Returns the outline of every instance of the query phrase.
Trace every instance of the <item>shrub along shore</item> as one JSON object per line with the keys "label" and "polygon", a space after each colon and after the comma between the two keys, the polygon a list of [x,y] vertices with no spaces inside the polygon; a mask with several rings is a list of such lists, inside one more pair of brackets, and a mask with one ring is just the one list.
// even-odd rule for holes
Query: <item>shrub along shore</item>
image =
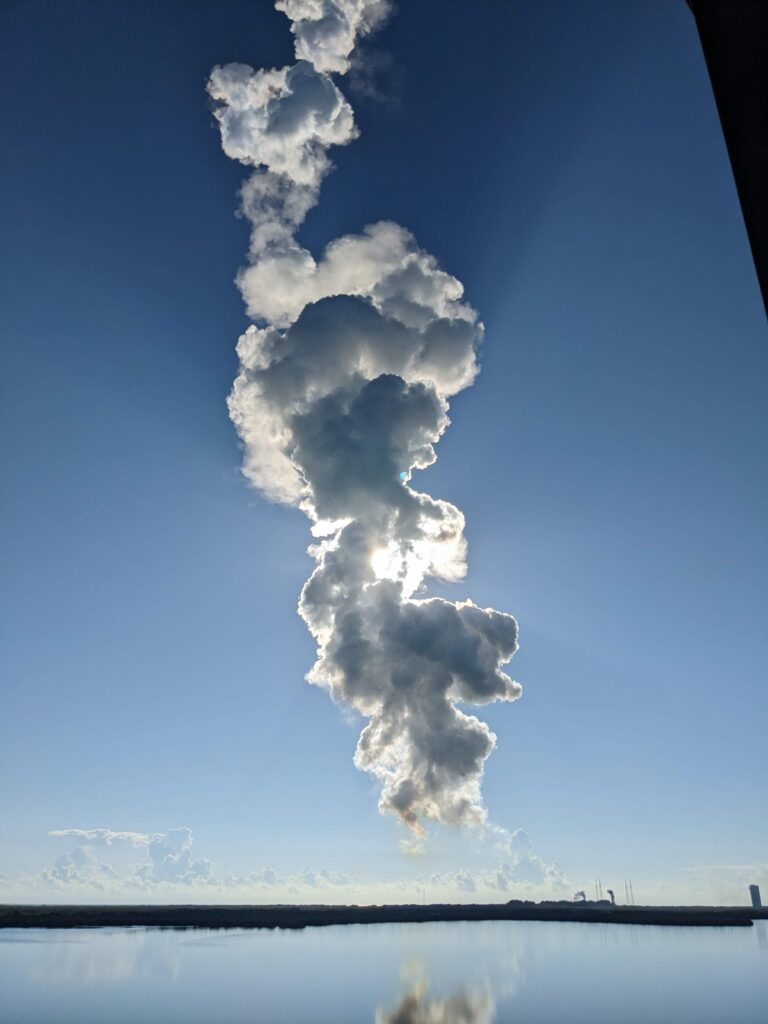
{"label": "shrub along shore", "polygon": [[613,906],[605,902],[544,902],[513,901],[505,904],[457,904],[350,906],[308,905],[92,905],[0,905],[0,928],[162,927],[181,928],[299,928],[336,925],[386,923],[416,923],[440,921],[541,921],[686,926],[751,926],[754,919],[768,917],[768,908],[755,909],[751,907]]}

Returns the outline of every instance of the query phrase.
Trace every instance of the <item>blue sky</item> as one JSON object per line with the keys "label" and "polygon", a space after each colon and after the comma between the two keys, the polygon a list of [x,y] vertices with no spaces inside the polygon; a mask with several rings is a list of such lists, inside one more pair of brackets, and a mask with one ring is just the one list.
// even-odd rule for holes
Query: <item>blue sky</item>
{"label": "blue sky", "polygon": [[[486,328],[477,383],[452,400],[451,425],[418,486],[459,506],[466,516],[470,567],[464,581],[429,585],[429,592],[510,611],[520,623],[520,648],[510,671],[525,687],[521,701],[479,709],[499,739],[482,786],[491,822],[529,835],[534,853],[437,826],[420,858],[404,857],[397,822],[376,812],[377,785],[351,763],[361,724],[303,681],[316,652],[295,603],[311,567],[305,516],[260,497],[240,475],[241,452],[224,404],[238,366],[233,345],[248,323],[233,279],[247,249],[247,224],[233,215],[245,169],[224,156],[204,85],[213,65],[235,61],[272,68],[294,61],[288,21],[267,3],[7,3],[2,8],[3,142],[2,360],[3,586],[2,817],[0,864],[10,898],[87,898],[102,891],[50,867],[75,849],[124,873],[164,844],[188,865],[189,840],[230,888],[187,882],[200,899],[272,892],[259,873],[268,865],[300,896],[344,892],[300,876],[326,867],[356,881],[353,898],[388,898],[418,875],[461,899],[463,872],[487,879],[500,860],[558,864],[565,885],[580,887],[598,876],[619,892],[627,875],[649,896],[723,898],[766,869],[764,691],[767,532],[766,320],[693,18],[683,2],[561,3],[405,4],[362,51],[380,66],[381,102],[347,91],[362,135],[331,153],[335,166],[298,237],[311,251],[383,217],[404,225],[460,281]],[[136,834],[135,840],[47,834],[97,828]],[[156,876],[152,898],[176,899],[174,880]],[[531,893],[524,864],[505,892]],[[113,875],[85,863],[108,890]]]}

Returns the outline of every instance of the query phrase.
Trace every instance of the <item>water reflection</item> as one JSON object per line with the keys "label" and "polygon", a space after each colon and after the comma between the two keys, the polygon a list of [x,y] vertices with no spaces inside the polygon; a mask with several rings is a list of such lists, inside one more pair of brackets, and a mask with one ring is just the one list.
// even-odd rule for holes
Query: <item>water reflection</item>
{"label": "water reflection", "polygon": [[60,931],[37,931],[34,941],[47,944],[47,956],[32,966],[29,978],[39,984],[86,988],[94,986],[113,985],[122,982],[174,981],[179,975],[179,946],[172,935],[164,936],[162,931],[151,932],[145,929],[101,929],[96,933],[78,931],[74,934]]}
{"label": "water reflection", "polygon": [[375,1020],[377,1024],[490,1024],[495,1014],[495,1003],[490,992],[477,993],[461,991],[445,998],[429,998],[426,983],[421,983],[409,991],[394,1009],[377,1011]]}
{"label": "water reflection", "polygon": [[106,929],[60,931],[5,931],[0,936],[0,989],[3,993],[2,1020],[27,1024],[179,1024],[306,1024],[509,1024],[513,1021],[582,1022],[593,1024],[646,1024],[650,1021],[758,1024],[768,1003],[767,921],[750,928],[674,928],[523,922],[480,922],[332,927],[293,931],[237,931]]}

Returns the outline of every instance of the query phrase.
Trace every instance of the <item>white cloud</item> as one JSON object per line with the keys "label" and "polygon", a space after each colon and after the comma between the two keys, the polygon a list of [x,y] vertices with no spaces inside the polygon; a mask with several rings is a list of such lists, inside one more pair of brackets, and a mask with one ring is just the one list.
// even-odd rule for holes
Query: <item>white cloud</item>
{"label": "white cloud", "polygon": [[112,886],[118,877],[116,871],[108,864],[98,861],[86,847],[75,847],[72,851],[57,858],[51,866],[42,870],[40,877],[41,881],[55,885],[69,885],[73,884],[100,891],[104,891]]}
{"label": "white cloud", "polygon": [[118,832],[105,828],[83,829],[70,828],[70,829],[49,830],[48,835],[53,837],[77,839],[89,845],[99,845],[128,844],[134,847],[143,847],[148,846],[152,837],[144,833],[128,832]]}
{"label": "white cloud", "polygon": [[349,253],[384,249],[397,255],[385,272],[380,257],[352,260],[356,286],[369,288],[368,296],[335,296],[310,304],[287,331],[251,327],[240,340],[241,369],[230,399],[230,413],[246,446],[244,470],[253,483],[275,499],[301,505],[316,525],[335,524],[334,536],[311,549],[319,564],[303,591],[299,610],[319,644],[318,660],[309,678],[370,719],[358,746],[355,764],[382,780],[381,806],[418,832],[422,818],[467,825],[485,821],[479,788],[484,764],[496,741],[485,724],[455,707],[456,700],[475,704],[517,699],[522,689],[499,669],[517,649],[517,628],[513,617],[466,602],[414,598],[426,575],[458,580],[465,573],[464,519],[456,507],[413,490],[407,481],[413,471],[435,461],[434,446],[447,426],[447,397],[471,382],[476,371],[475,348],[481,332],[454,279],[444,275],[401,229],[379,224],[361,240],[341,239],[325,261],[345,268]]}
{"label": "white cloud", "polygon": [[488,825],[487,835],[494,847],[503,853],[505,859],[495,870],[492,876],[497,887],[505,892],[511,885],[518,883],[526,883],[564,889],[570,887],[557,862],[547,862],[534,851],[528,834],[521,828],[511,832],[497,825]]}
{"label": "white cloud", "polygon": [[256,71],[241,63],[213,69],[208,85],[226,154],[257,169],[241,190],[241,209],[252,225],[248,264],[237,277],[253,325],[238,340],[240,367],[229,400],[230,415],[244,444],[244,474],[271,499],[303,508],[321,542],[309,549],[318,564],[302,592],[299,610],[318,644],[318,657],[307,678],[368,720],[357,746],[354,763],[381,782],[380,810],[394,815],[412,832],[405,845],[411,851],[424,839],[426,821],[481,827],[487,819],[480,792],[484,766],[497,740],[486,724],[457,706],[517,700],[522,690],[502,669],[517,649],[517,625],[513,616],[464,601],[422,598],[426,579],[460,580],[467,569],[463,516],[456,507],[411,488],[412,473],[435,462],[435,446],[448,426],[448,399],[474,382],[483,325],[463,299],[463,287],[400,226],[385,221],[331,242],[318,260],[294,237],[331,166],[327,150],[350,141],[357,135],[352,109],[329,74],[346,72],[356,39],[377,27],[389,9],[385,0],[277,0],[292,23],[298,63],[288,68]]}
{"label": "white cloud", "polygon": [[[286,242],[282,222],[266,219],[265,190],[269,188],[269,200],[274,197],[272,179],[253,175],[242,188],[242,209],[254,226],[250,266],[239,272],[238,281],[249,315],[276,328],[288,328],[308,305],[332,296],[353,296],[366,299],[381,315],[417,335],[437,331],[431,325],[437,321],[464,323],[468,329],[462,346],[431,343],[434,360],[425,362],[421,379],[435,379],[443,394],[450,395],[471,384],[477,371],[475,352],[483,334],[474,310],[462,301],[463,287],[457,279],[440,268],[435,258],[419,247],[410,231],[386,220],[366,227],[361,234],[343,236],[330,243],[319,261],[292,239]],[[296,189],[285,189],[297,201],[291,209],[291,219],[304,215]],[[273,237],[267,237],[265,223],[272,224]],[[271,334],[272,341],[282,346],[281,335]],[[410,368],[414,374],[419,364],[413,361]]]}
{"label": "white cloud", "polygon": [[211,877],[211,863],[207,860],[193,860],[191,855],[192,833],[188,827],[169,829],[166,833],[154,834],[148,846],[148,851],[150,863],[139,868],[136,875],[144,881],[155,883],[170,882],[183,884],[204,881]]}
{"label": "white cloud", "polygon": [[[572,887],[555,865],[547,865],[528,848],[525,856],[513,857],[496,866],[394,878],[357,877],[338,869],[308,866],[295,873],[280,872],[273,867],[217,874],[209,860],[192,858],[193,836],[189,828],[176,828],[156,833],[71,828],[54,830],[48,834],[58,840],[90,838],[61,855],[36,874],[0,881],[14,900],[50,899],[57,896],[67,901],[109,898],[129,902],[146,900],[148,892],[154,899],[187,900],[194,902],[279,902],[359,904],[420,902],[424,893],[430,902],[492,902],[514,897],[532,899],[563,897]],[[142,860],[126,863],[125,851],[138,850]],[[526,868],[532,858],[542,867],[535,878]],[[493,847],[488,847],[485,854],[492,855]]]}
{"label": "white cloud", "polygon": [[432,875],[429,880],[430,886],[439,890],[450,889],[472,893],[485,893],[487,898],[522,898],[531,899],[566,898],[570,896],[573,885],[556,862],[547,862],[533,850],[529,837],[521,828],[512,833],[497,826],[487,825],[485,831],[486,841],[490,838],[489,851],[500,851],[505,858],[500,862],[474,871],[466,870]]}
{"label": "white cloud", "polygon": [[355,138],[357,133],[351,108],[334,82],[307,62],[301,62],[290,67],[256,71],[247,65],[235,63],[214,68],[209,79],[208,91],[215,104],[214,114],[219,124],[224,152],[231,158],[285,177],[294,183],[316,189],[330,168],[326,150],[333,145],[343,145]]}
{"label": "white cloud", "polygon": [[295,38],[296,59],[311,61],[318,70],[343,74],[349,69],[349,59],[359,37],[366,35],[378,28],[391,10],[390,0],[276,0],[275,7],[286,14],[292,23],[291,28]]}
{"label": "white cloud", "polygon": [[[211,876],[211,863],[207,860],[193,860],[191,853],[193,838],[189,827],[171,828],[165,833],[145,833],[97,828],[90,829],[72,828],[50,830],[48,835],[54,838],[78,840],[82,844],[56,859],[53,865],[44,869],[40,877],[44,882],[104,887],[115,885],[119,887],[126,884],[143,886],[168,883],[181,884],[195,884],[207,881]],[[98,861],[91,852],[91,847],[106,848],[122,845],[145,851],[146,861],[134,865],[129,876],[121,876],[110,864]]]}

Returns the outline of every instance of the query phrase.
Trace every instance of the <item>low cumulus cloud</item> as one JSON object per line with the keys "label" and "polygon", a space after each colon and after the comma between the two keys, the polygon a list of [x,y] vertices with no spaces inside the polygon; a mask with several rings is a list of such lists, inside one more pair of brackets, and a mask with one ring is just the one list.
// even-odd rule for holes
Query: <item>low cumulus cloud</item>
{"label": "low cumulus cloud", "polygon": [[[326,867],[316,868],[307,867],[294,874],[281,874],[269,866],[257,870],[216,875],[210,859],[193,857],[193,833],[188,827],[176,827],[163,832],[149,833],[110,830],[106,828],[68,828],[48,831],[51,838],[77,841],[78,845],[58,858],[35,876],[24,876],[24,884],[40,884],[58,889],[74,887],[102,892],[108,888],[116,892],[152,889],[182,888],[202,892],[238,890],[255,894],[272,890],[325,893],[348,886],[353,882],[349,875]],[[142,851],[142,859],[121,870],[96,856],[93,851],[120,848]]]}
{"label": "low cumulus cloud", "polygon": [[145,851],[146,860],[134,866],[127,879],[133,884],[144,886],[165,883],[188,885],[208,881],[212,875],[211,862],[205,859],[195,860],[191,852],[193,837],[189,827],[172,828],[163,833],[141,833],[98,828],[87,829],[73,828],[50,830],[48,835],[55,838],[78,840],[80,844],[73,851],[58,858],[52,866],[43,870],[41,877],[44,881],[103,887],[109,883],[126,881],[112,866],[98,860],[91,851],[92,847],[100,848],[124,846]]}
{"label": "low cumulus cloud", "polygon": [[85,847],[77,846],[72,851],[58,857],[50,867],[44,868],[40,875],[41,882],[55,885],[77,885],[101,891],[109,889],[118,878],[117,872],[108,864],[100,861]]}
{"label": "low cumulus cloud", "polygon": [[489,826],[489,832],[494,846],[506,856],[494,873],[495,883],[500,890],[505,891],[513,884],[524,883],[551,888],[566,889],[569,884],[557,862],[548,862],[535,852],[528,834],[522,828],[511,832],[498,826]]}
{"label": "low cumulus cloud", "polygon": [[435,447],[449,424],[449,400],[474,382],[483,328],[460,283],[403,228],[386,220],[332,241],[318,259],[295,236],[331,167],[328,149],[350,143],[357,135],[353,112],[333,76],[348,72],[357,40],[379,26],[389,9],[381,0],[278,0],[276,6],[290,18],[298,62],[290,67],[257,71],[239,63],[213,69],[208,86],[225,154],[254,169],[241,190],[241,212],[252,224],[248,261],[236,278],[252,322],[237,344],[240,367],[229,400],[230,415],[243,442],[245,477],[270,499],[303,509],[318,541],[309,550],[318,565],[302,591],[298,609],[316,641],[319,655],[307,678],[367,720],[355,753],[355,765],[380,780],[380,811],[394,815],[412,832],[406,847],[419,848],[428,822],[480,827],[487,821],[480,788],[485,765],[497,740],[487,725],[465,708],[518,699],[522,687],[502,670],[519,645],[517,623],[511,615],[472,603],[424,597],[426,579],[459,581],[467,571],[463,513],[452,504],[420,492],[411,484],[415,473],[436,461]]}
{"label": "low cumulus cloud", "polygon": [[[433,873],[428,880],[430,889],[489,894],[496,898],[502,896],[522,898],[563,898],[570,894],[573,884],[565,875],[561,867],[555,862],[548,862],[532,849],[529,838],[523,830],[505,834],[508,841],[494,844],[501,847],[504,859],[495,865],[475,871],[463,870],[441,874]],[[504,830],[494,829],[498,833]]]}
{"label": "low cumulus cloud", "polygon": [[[0,878],[0,884],[20,899],[35,898],[36,893],[77,892],[78,896],[111,894],[116,898],[140,898],[149,891],[181,894],[199,901],[242,899],[328,903],[417,903],[427,894],[431,902],[484,902],[514,897],[534,899],[561,897],[573,887],[556,864],[547,863],[533,851],[525,832],[493,833],[504,845],[505,860],[492,866],[394,879],[361,878],[334,868],[307,866],[296,872],[282,872],[271,866],[242,871],[216,872],[210,860],[193,856],[193,836],[190,828],[180,827],[154,833],[119,831],[103,828],[70,828],[53,830],[47,834],[57,840],[77,840],[77,844],[34,875],[25,874],[16,879]],[[487,844],[486,857],[492,857],[499,843]]]}
{"label": "low cumulus cloud", "polygon": [[148,844],[149,864],[142,866],[137,873],[139,877],[149,882],[169,882],[187,884],[209,879],[211,875],[211,862],[205,859],[194,860],[191,853],[192,841],[192,832],[188,827],[170,829],[168,832],[154,835]]}

